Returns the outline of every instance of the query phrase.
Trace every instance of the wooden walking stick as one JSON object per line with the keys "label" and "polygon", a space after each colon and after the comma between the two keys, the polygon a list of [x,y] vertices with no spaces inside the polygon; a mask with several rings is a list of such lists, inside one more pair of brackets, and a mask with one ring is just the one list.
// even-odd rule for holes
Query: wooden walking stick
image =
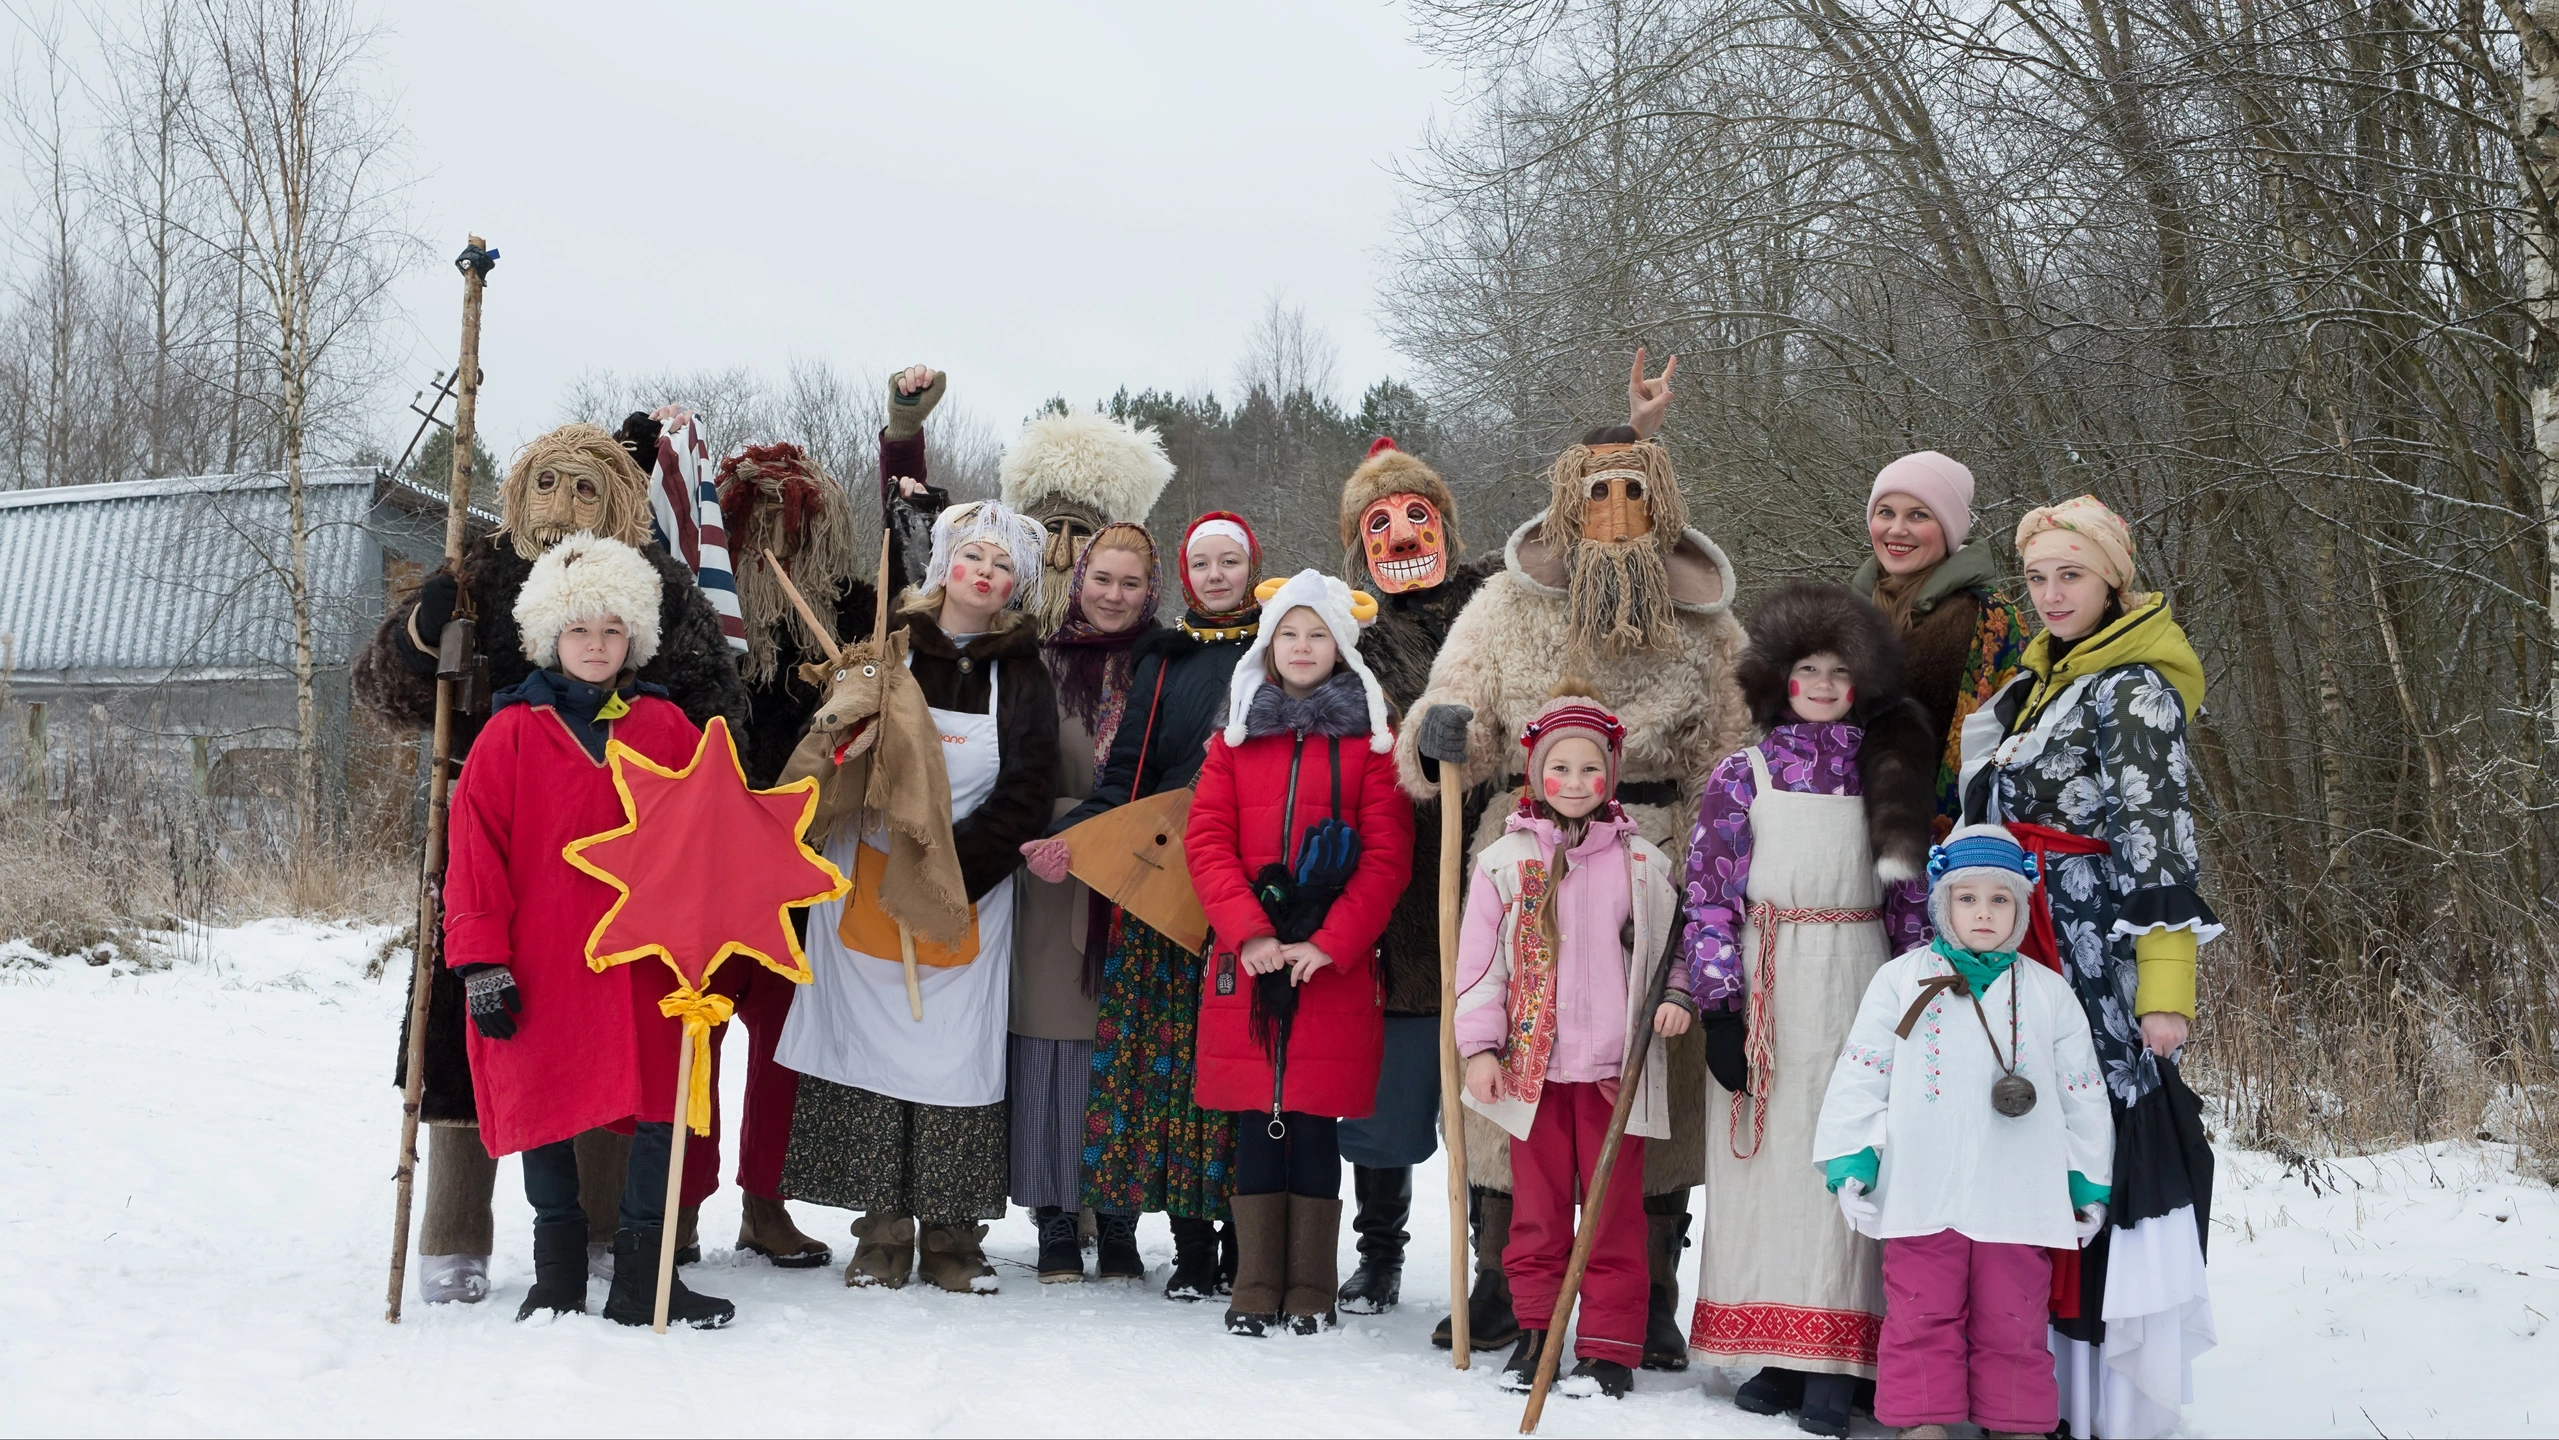
{"label": "wooden walking stick", "polygon": [[1592,1253],[1624,1132],[1653,1046],[1652,1019],[1663,1003],[1670,966],[1678,957],[1666,954],[1650,989],[1650,1001],[1641,1013],[1644,1039],[1624,1071],[1577,1224],[1574,1242],[1518,1433],[1534,1433],[1559,1363],[1564,1334]]}
{"label": "wooden walking stick", "polygon": [[1467,1208],[1468,1189],[1463,1114],[1454,1021],[1457,998],[1456,975],[1461,887],[1464,857],[1462,765],[1440,764],[1441,809],[1441,860],[1439,882],[1439,921],[1441,1004],[1440,1029],[1440,1084],[1447,1155],[1452,1290],[1451,1347],[1453,1369],[1470,1369],[1471,1345],[1468,1281],[1469,1239]]}
{"label": "wooden walking stick", "polygon": [[[461,612],[448,621],[440,637],[427,818],[410,998],[401,1135],[396,1168],[395,1236],[389,1276],[386,1321],[400,1322],[410,1235],[431,983],[440,950],[438,893],[445,863],[453,730],[459,690],[476,656],[466,591]],[[444,560],[457,574],[466,537],[479,380],[478,351],[485,277],[499,256],[472,234],[456,262],[464,282],[464,298]]]}
{"label": "wooden walking stick", "polygon": [[675,1113],[662,1216],[659,1262],[654,1296],[653,1331],[661,1335],[667,1331],[680,1225],[678,1221],[687,1137],[689,1129],[687,1110],[692,1082],[694,1046],[689,1025],[679,1028],[680,1055],[676,1088]]}

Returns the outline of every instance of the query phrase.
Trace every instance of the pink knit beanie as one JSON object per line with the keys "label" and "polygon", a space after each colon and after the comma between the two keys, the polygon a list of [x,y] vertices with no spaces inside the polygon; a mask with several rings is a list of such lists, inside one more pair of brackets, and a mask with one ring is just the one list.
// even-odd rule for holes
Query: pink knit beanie
{"label": "pink knit beanie", "polygon": [[1945,535],[1949,554],[1965,545],[1972,521],[1971,508],[1976,486],[1970,469],[1941,452],[1926,450],[1900,457],[1879,470],[1870,491],[1868,513],[1871,518],[1875,504],[1887,494],[1902,493],[1916,497],[1938,520]]}

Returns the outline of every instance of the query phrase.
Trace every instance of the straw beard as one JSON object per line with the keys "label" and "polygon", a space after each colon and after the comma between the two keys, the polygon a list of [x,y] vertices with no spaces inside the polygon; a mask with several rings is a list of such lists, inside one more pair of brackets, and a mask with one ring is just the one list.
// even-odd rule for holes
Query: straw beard
{"label": "straw beard", "polygon": [[1581,652],[1621,656],[1638,650],[1671,648],[1678,642],[1677,618],[1663,551],[1649,536],[1629,541],[1602,543],[1576,539],[1566,546],[1565,560],[1568,574],[1567,626],[1570,643]]}
{"label": "straw beard", "polygon": [[[507,536],[515,553],[525,561],[535,560],[568,535],[584,530],[640,548],[650,542],[650,514],[646,479],[618,440],[600,427],[570,423],[529,441],[519,452],[501,486],[502,521],[498,532]],[[582,475],[595,480],[595,501],[581,506],[574,497],[574,480]],[[547,498],[534,491],[534,476],[547,467],[558,477],[558,488]]]}
{"label": "straw beard", "polygon": [[1070,528],[1047,534],[1043,555],[1044,576],[1032,612],[1040,636],[1053,635],[1064,622],[1073,596],[1073,577],[1084,546],[1089,543],[1090,535],[1080,536]]}

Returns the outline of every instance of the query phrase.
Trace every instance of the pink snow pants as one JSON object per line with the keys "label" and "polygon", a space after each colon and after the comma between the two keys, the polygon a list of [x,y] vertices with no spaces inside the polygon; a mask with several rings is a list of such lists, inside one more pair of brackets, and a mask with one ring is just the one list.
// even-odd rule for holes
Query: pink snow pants
{"label": "pink snow pants", "polygon": [[2045,1248],[2016,1244],[1977,1243],[1952,1230],[1926,1235],[1884,1241],[1883,1272],[1886,1308],[1881,1331],[1875,1413],[1878,1422],[1898,1427],[1972,1422],[1990,1431],[2045,1434],[2058,1425],[2058,1391],[2053,1357],[2047,1339],[2052,1256]]}
{"label": "pink snow pants", "polygon": [[[1613,1104],[1597,1083],[1549,1083],[1543,1087],[1529,1138],[1510,1144],[1514,1185],[1511,1227],[1502,1259],[1522,1327],[1541,1330],[1551,1323],[1574,1241],[1577,1200],[1585,1193],[1596,1166]],[[1622,1138],[1595,1243],[1578,1295],[1577,1358],[1615,1361],[1631,1368],[1641,1363],[1648,1309],[1648,1224],[1643,1211],[1644,1138],[1628,1134]]]}

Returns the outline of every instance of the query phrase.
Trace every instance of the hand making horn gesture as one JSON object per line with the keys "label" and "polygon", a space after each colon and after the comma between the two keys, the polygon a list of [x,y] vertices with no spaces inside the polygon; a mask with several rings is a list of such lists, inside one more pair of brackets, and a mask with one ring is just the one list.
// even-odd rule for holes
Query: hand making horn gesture
{"label": "hand making horn gesture", "polygon": [[1632,364],[1629,387],[1629,425],[1643,438],[1649,439],[1656,435],[1663,422],[1672,397],[1670,382],[1678,361],[1675,354],[1668,356],[1659,377],[1646,378],[1647,351],[1639,345]]}

